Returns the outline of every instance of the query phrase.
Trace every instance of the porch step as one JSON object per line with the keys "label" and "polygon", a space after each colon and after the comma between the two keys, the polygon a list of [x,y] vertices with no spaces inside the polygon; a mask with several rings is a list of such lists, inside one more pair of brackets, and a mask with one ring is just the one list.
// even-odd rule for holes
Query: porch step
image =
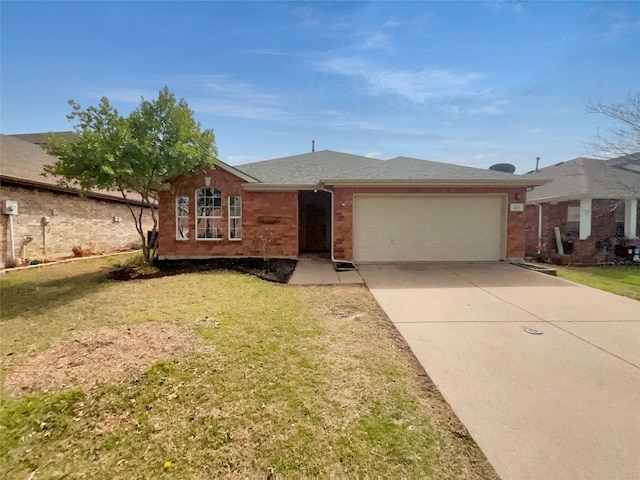
{"label": "porch step", "polygon": [[339,272],[344,271],[353,271],[357,270],[356,265],[350,262],[338,261],[340,262],[334,262],[334,266],[335,270]]}
{"label": "porch step", "polygon": [[523,268],[524,268],[538,272],[554,276],[557,276],[557,269],[553,268],[546,265],[529,263],[524,263],[514,262],[510,264]]}

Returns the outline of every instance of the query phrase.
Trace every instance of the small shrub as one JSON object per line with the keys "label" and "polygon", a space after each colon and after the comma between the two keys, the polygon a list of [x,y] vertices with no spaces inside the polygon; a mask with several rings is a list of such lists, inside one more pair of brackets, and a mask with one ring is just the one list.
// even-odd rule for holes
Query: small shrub
{"label": "small shrub", "polygon": [[84,248],[80,245],[75,245],[72,249],[73,256],[78,258],[99,255],[104,253],[104,250],[97,247],[95,243],[90,242],[86,248]]}
{"label": "small shrub", "polygon": [[125,278],[134,279],[143,276],[150,276],[158,273],[160,270],[156,267],[147,263],[144,259],[143,255],[139,254],[132,257],[122,263],[115,264],[115,268],[111,275],[115,278],[121,279]]}
{"label": "small shrub", "polygon": [[10,268],[15,268],[21,264],[15,259],[13,258],[8,257],[10,258],[5,259],[4,264],[5,264],[5,268],[9,269]]}

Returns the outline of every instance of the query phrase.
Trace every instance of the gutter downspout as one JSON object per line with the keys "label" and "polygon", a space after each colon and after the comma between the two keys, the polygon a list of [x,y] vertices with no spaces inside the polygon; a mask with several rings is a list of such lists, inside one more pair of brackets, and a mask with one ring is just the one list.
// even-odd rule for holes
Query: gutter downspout
{"label": "gutter downspout", "polygon": [[13,225],[13,215],[8,215],[9,219],[10,242],[11,254],[11,258],[14,262],[16,261],[15,250],[14,230]]}
{"label": "gutter downspout", "polygon": [[346,263],[355,264],[349,260],[340,259],[336,259],[334,255],[334,194],[333,190],[327,189],[321,181],[319,184],[319,190],[330,193],[331,197],[331,250],[330,248],[331,256],[331,261],[334,263]]}
{"label": "gutter downspout", "polygon": [[541,252],[542,250],[542,205],[540,204],[535,204],[538,208],[538,227],[537,244],[539,247]]}

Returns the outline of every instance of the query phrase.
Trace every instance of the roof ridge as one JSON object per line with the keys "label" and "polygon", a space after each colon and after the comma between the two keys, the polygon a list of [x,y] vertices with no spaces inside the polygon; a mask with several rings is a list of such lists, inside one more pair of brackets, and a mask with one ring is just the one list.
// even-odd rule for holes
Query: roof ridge
{"label": "roof ridge", "polygon": [[322,150],[315,150],[317,151],[289,155],[282,157],[269,158],[252,162],[244,163],[237,166],[237,167],[260,164],[265,162],[269,162],[281,160],[291,159],[296,157],[300,157],[310,155],[317,153],[328,153],[354,157],[373,160],[380,160],[378,159],[373,159],[373,158],[360,155],[330,150],[328,149],[324,149]]}
{"label": "roof ridge", "polygon": [[509,176],[521,176],[521,174],[517,174],[513,173],[503,172],[487,168],[475,167],[464,165],[433,160],[423,159],[412,157],[399,156],[392,158],[387,161],[402,160],[411,160],[421,162],[427,162],[433,164],[441,165],[445,166],[449,168],[456,168],[467,169],[477,171],[488,171]]}

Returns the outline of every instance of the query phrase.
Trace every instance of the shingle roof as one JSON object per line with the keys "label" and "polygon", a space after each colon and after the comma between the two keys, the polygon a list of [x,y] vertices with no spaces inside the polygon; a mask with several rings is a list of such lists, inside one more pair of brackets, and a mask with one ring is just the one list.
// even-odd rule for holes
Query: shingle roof
{"label": "shingle roof", "polygon": [[[43,133],[15,134],[10,136],[15,138],[39,145],[43,145],[48,142],[48,137],[49,133]],[[61,136],[68,140],[74,139],[78,135],[73,131],[65,131],[61,132],[51,132],[58,136]]]}
{"label": "shingle roof", "polygon": [[260,189],[267,188],[271,185],[289,188],[317,185],[321,182],[328,185],[349,184],[378,184],[386,182],[395,184],[410,183],[464,184],[537,185],[545,182],[541,180],[527,179],[522,176],[501,172],[404,157],[397,157],[386,161],[325,150],[316,152],[241,165],[236,168],[263,182],[253,185],[252,189]]}
{"label": "shingle roof", "polygon": [[279,185],[316,185],[322,178],[333,178],[337,175],[366,166],[382,163],[381,160],[326,150],[257,162],[236,166],[240,170],[264,183]]}
{"label": "shingle roof", "polygon": [[[53,165],[58,159],[48,154],[42,147],[35,143],[11,136],[0,134],[0,159],[1,163],[0,174],[2,180],[59,190],[74,191],[70,189],[62,188],[58,183],[59,178],[50,176],[45,177],[41,175],[45,165]],[[104,198],[108,198],[119,201],[123,201],[121,194],[117,192],[94,189],[90,194]],[[129,194],[128,199],[137,202],[141,199],[138,194]]]}
{"label": "shingle roof", "polygon": [[492,170],[469,167],[399,156],[392,159],[364,167],[357,170],[343,173],[329,178],[356,180],[511,180],[520,179],[522,176]]}
{"label": "shingle roof", "polygon": [[551,178],[553,182],[535,189],[527,194],[527,201],[532,202],[548,200],[575,199],[586,197],[597,198],[619,198],[640,197],[640,154],[634,154],[610,160],[602,160],[580,157],[552,166],[542,168],[537,172],[530,172],[524,176],[531,178]]}
{"label": "shingle roof", "polygon": [[640,173],[640,152],[626,155],[612,159],[606,161],[612,167],[621,169]]}

